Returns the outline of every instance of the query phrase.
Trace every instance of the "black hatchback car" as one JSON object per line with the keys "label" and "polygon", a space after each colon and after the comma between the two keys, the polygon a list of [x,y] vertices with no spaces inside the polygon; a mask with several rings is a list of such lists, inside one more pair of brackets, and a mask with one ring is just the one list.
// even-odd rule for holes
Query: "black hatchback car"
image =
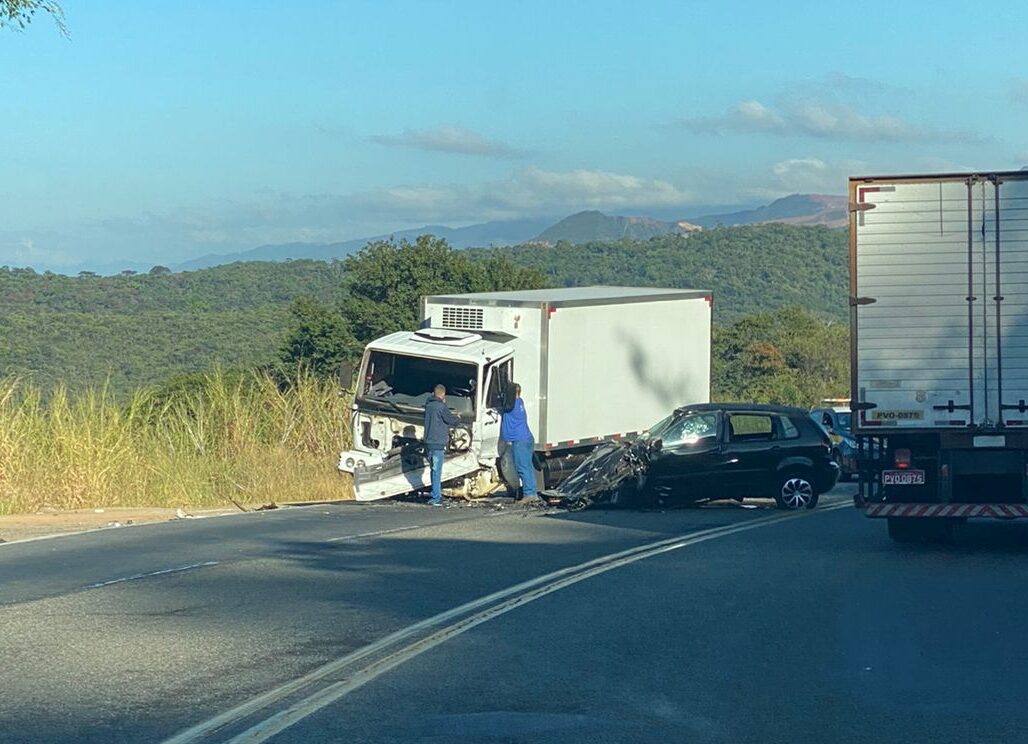
{"label": "black hatchback car", "polygon": [[545,492],[543,496],[577,509],[596,503],[644,505],[675,501],[690,502],[751,497],[773,497],[780,509],[814,508],[820,494],[834,488],[841,469],[833,460],[831,442],[825,431],[800,408],[751,404],[706,404],[681,407],[632,442],[600,445],[558,488]]}

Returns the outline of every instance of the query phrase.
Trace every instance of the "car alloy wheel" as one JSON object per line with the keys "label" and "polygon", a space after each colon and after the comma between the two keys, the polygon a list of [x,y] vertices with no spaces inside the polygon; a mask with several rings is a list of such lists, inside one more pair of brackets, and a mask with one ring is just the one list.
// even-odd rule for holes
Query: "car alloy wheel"
{"label": "car alloy wheel", "polygon": [[815,501],[814,487],[805,477],[794,475],[785,478],[781,486],[778,502],[782,508],[793,510],[810,507]]}

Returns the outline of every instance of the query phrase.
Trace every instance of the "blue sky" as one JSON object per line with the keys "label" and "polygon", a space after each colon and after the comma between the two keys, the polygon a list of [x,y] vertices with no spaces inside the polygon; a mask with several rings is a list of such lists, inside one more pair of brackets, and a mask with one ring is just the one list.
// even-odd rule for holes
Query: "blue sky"
{"label": "blue sky", "polygon": [[753,204],[791,193],[843,193],[849,174],[1016,168],[1028,163],[1028,71],[1021,55],[1028,5],[973,6],[965,2],[842,3],[534,2],[316,2],[65,0],[68,40],[43,16],[22,33],[0,29],[0,77],[3,87],[0,145],[0,263],[50,268],[100,262],[169,263],[201,254],[234,252],[265,243],[342,240],[430,223],[455,225],[598,208],[609,212],[685,217],[711,205]]}

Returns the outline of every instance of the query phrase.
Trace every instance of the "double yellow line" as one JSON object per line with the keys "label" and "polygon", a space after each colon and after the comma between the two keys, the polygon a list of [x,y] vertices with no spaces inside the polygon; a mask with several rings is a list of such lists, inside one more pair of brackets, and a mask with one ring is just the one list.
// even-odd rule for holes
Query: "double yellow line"
{"label": "double yellow line", "polygon": [[[809,511],[772,515],[742,523],[693,532],[610,554],[570,567],[540,576],[474,600],[404,628],[352,653],[328,663],[300,677],[262,694],[166,740],[163,744],[191,744],[220,741],[236,744],[256,744],[267,740],[391,670],[427,651],[503,614],[581,581],[631,563],[708,541],[841,508],[852,508],[849,503],[840,503]],[[246,725],[249,719],[255,719],[243,732],[232,734],[229,729]],[[232,738],[219,738],[222,732]]]}

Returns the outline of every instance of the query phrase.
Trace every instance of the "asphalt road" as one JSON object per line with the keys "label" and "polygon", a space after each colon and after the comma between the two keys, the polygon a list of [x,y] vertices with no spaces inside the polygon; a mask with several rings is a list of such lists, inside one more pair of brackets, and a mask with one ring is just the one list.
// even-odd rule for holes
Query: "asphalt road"
{"label": "asphalt road", "polygon": [[484,507],[439,509],[403,504],[315,507],[137,527],[0,546],[0,742],[316,741],[561,742],[651,741],[742,742],[1021,741],[1028,730],[1028,673],[1022,641],[1028,621],[1028,523],[967,524],[951,546],[894,546],[881,523],[866,520],[849,507],[846,487],[811,512],[785,516],[771,509],[728,506],[661,512],[590,511],[571,515]]}

